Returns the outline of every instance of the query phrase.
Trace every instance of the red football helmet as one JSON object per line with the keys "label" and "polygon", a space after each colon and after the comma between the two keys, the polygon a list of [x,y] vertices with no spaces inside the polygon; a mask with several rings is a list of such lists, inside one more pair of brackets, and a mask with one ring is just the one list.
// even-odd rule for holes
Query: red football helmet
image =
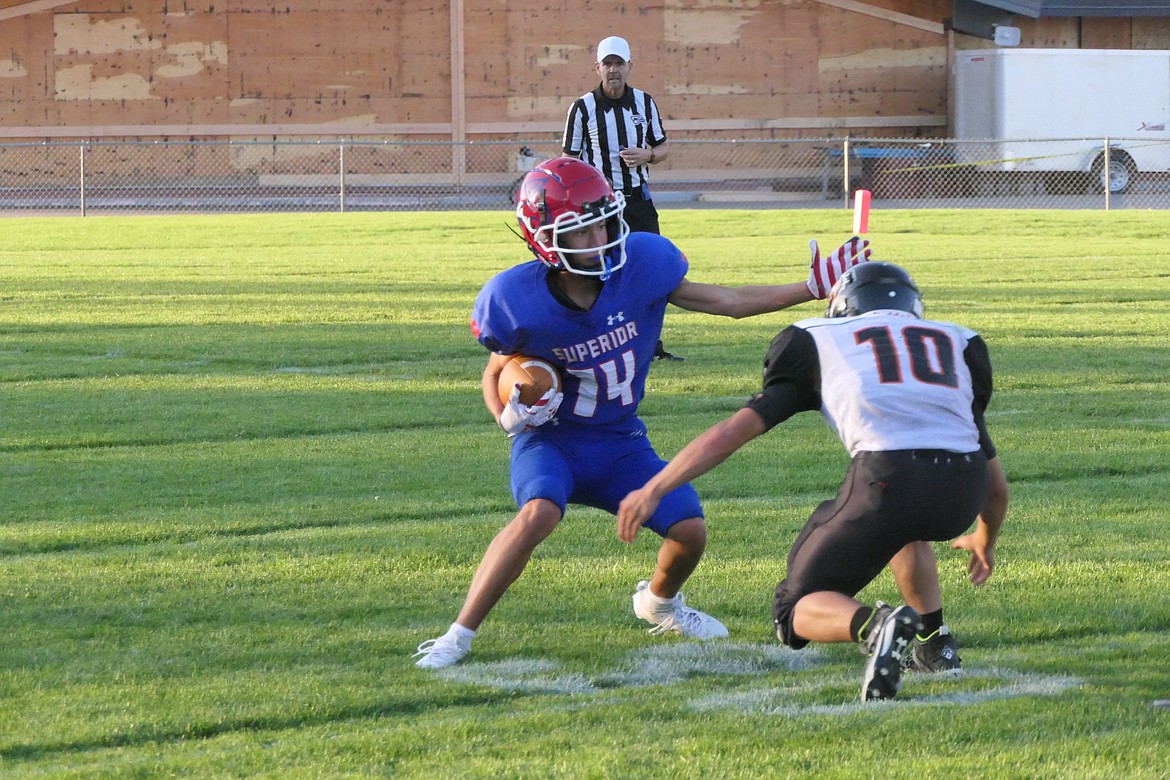
{"label": "red football helmet", "polygon": [[[518,191],[516,211],[522,235],[537,258],[551,268],[583,275],[600,277],[603,282],[626,262],[625,241],[631,230],[621,215],[626,204],[622,193],[614,191],[601,173],[589,164],[571,157],[560,157],[538,164],[525,176]],[[608,231],[608,242],[602,246],[583,249],[571,249],[560,245],[561,234],[605,220]],[[573,262],[574,256],[586,255],[595,256],[600,250],[604,260],[597,269],[576,267]]]}

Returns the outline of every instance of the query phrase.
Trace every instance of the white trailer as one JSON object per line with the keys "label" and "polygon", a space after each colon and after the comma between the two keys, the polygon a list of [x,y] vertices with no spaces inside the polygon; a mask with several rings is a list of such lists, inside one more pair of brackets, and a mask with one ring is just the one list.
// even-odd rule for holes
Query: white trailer
{"label": "white trailer", "polygon": [[1001,49],[959,51],[955,55],[952,86],[954,132],[956,139],[979,139],[993,142],[958,144],[957,160],[989,171],[1084,172],[1093,186],[1119,193],[1128,190],[1138,173],[1170,171],[1170,51],[1161,50]]}

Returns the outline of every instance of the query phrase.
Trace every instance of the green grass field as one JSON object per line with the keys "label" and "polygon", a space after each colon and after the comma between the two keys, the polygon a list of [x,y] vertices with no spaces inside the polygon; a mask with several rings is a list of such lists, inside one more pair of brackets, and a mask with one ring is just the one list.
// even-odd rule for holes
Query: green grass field
{"label": "green grass field", "polygon": [[[28,778],[289,777],[519,778],[796,777],[1164,778],[1170,775],[1170,712],[1149,705],[1170,695],[1170,230],[1165,213],[904,211],[871,216],[876,257],[904,264],[924,289],[928,316],[957,321],[985,335],[998,375],[989,420],[1014,492],[993,581],[978,589],[965,582],[965,556],[939,545],[947,621],[960,640],[966,674],[950,681],[909,676],[897,701],[862,706],[857,700],[863,657],[843,644],[788,652],[770,634],[770,600],[792,539],[814,505],[833,493],[847,457],[816,415],[794,418],[697,482],[712,530],[707,556],[685,591],[689,601],[727,623],[731,641],[704,644],[648,636],[628,605],[635,582],[650,575],[657,543],[650,533],[626,547],[604,513],[574,509],[482,628],[466,663],[437,674],[416,670],[410,657],[418,643],[447,629],[486,544],[514,512],[507,486],[507,442],[483,409],[478,382],[486,356],[466,327],[472,301],[484,280],[527,255],[504,213],[9,219],[0,225],[0,777]],[[769,338],[789,322],[821,312],[816,304],[740,322],[671,310],[665,344],[686,361],[654,365],[642,411],[660,452],[668,456],[755,391]],[[831,247],[848,236],[851,213],[664,211],[663,228],[690,256],[692,280],[735,284],[801,280],[810,236]],[[896,602],[888,573],[860,595]]]}

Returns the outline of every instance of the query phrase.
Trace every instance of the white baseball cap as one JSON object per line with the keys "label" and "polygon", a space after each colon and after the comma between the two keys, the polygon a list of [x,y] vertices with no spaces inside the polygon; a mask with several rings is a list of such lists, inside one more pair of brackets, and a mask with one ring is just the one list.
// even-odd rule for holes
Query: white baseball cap
{"label": "white baseball cap", "polygon": [[597,62],[603,62],[606,56],[615,55],[621,57],[625,62],[631,62],[631,53],[629,44],[625,39],[615,36],[611,36],[606,38],[599,43],[597,51]]}

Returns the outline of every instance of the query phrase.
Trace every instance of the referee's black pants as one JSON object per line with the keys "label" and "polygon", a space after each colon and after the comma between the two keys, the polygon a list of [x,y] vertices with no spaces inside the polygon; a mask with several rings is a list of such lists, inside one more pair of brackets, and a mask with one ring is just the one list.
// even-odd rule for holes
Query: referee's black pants
{"label": "referee's black pants", "polygon": [[660,234],[659,217],[652,200],[635,200],[629,199],[626,203],[623,213],[624,218],[630,228],[631,232],[644,232]]}
{"label": "referee's black pants", "polygon": [[[659,219],[657,211],[651,199],[642,199],[640,193],[628,198],[623,213],[623,217],[629,226],[632,232],[644,232],[660,234]],[[656,359],[676,357],[665,350],[662,339],[660,339],[656,346],[654,357]]]}

